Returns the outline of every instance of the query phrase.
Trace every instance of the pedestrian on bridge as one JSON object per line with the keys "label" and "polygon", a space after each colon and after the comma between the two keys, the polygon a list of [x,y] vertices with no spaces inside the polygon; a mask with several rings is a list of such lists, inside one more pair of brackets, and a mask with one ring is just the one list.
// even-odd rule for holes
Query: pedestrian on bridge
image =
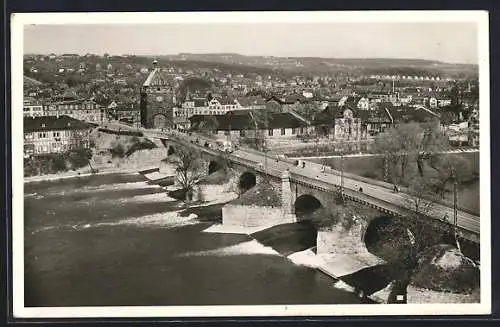
{"label": "pedestrian on bridge", "polygon": [[305,168],[305,161],[302,161],[302,168]]}
{"label": "pedestrian on bridge", "polygon": [[399,191],[397,186],[396,185],[395,183],[393,189],[394,193],[398,193]]}

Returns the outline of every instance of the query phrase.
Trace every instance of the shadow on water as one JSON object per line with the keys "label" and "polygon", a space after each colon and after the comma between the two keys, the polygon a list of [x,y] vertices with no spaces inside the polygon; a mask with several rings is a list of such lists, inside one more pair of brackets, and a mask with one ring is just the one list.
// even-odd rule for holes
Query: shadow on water
{"label": "shadow on water", "polygon": [[341,280],[357,289],[362,290],[366,295],[370,295],[380,290],[385,288],[391,281],[393,279],[390,267],[384,264],[370,267],[362,269],[358,271],[348,275],[342,276]]}
{"label": "shadow on water", "polygon": [[292,223],[279,225],[251,234],[251,236],[264,245],[271,247],[282,255],[287,256],[293,253],[306,250],[313,247],[316,247],[317,231],[313,224],[309,221],[303,221],[296,223]]}

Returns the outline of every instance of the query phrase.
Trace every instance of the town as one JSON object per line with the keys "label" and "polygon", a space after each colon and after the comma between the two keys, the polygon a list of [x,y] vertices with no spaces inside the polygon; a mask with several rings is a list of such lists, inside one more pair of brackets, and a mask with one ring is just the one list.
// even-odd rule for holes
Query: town
{"label": "town", "polygon": [[[40,116],[64,116],[94,124],[115,121],[136,127],[157,128],[169,128],[184,132],[203,125],[219,135],[229,132],[243,138],[251,120],[249,113],[261,109],[269,114],[269,131],[266,136],[270,147],[299,146],[309,139],[315,139],[320,142],[347,142],[351,144],[369,144],[379,132],[399,123],[416,122],[438,119],[442,130],[454,146],[479,147],[478,107],[478,88],[477,71],[468,76],[451,70],[440,76],[433,69],[396,67],[385,67],[378,69],[369,66],[366,71],[379,74],[365,74],[349,67],[340,72],[306,73],[297,76],[295,71],[270,69],[264,65],[257,67],[222,62],[228,56],[219,56],[220,62],[203,61],[194,56],[184,55],[153,62],[152,58],[128,56],[52,54],[48,55],[27,55],[24,60],[25,84],[24,117],[31,117],[35,125]],[[64,148],[56,144],[53,134],[47,134],[48,139],[42,139],[40,144],[34,147],[36,142],[24,144],[26,154],[52,153]],[[160,90],[155,90],[147,86],[157,77],[165,81]],[[273,61],[286,63],[291,61],[279,58],[261,59],[265,64],[272,65]],[[297,61],[298,71],[305,65]],[[230,114],[244,115],[236,117]]]}
{"label": "town", "polygon": [[[259,233],[301,235],[304,220],[315,224],[311,243],[302,240],[300,251],[337,253],[336,259],[318,267],[332,277],[356,275],[365,269],[378,269],[382,258],[395,271],[378,273],[397,277],[382,302],[407,303],[406,289],[410,281],[423,289],[459,293],[453,301],[460,302],[478,289],[479,263],[479,86],[477,66],[424,60],[298,58],[246,56],[235,54],[188,54],[155,56],[76,54],[52,54],[46,55],[31,54],[24,57],[24,175],[26,179],[43,180],[44,176],[88,176],[130,168],[143,174],[151,184],[171,183],[178,188],[168,194],[186,203],[201,203],[204,198],[226,192],[219,188],[201,190],[208,184],[234,183],[237,196],[222,207],[215,203],[224,228],[249,228],[246,233],[267,244],[273,238]],[[454,268],[445,281],[428,280],[441,274],[443,267],[421,269],[421,260],[434,261],[446,255],[454,257]],[[363,301],[384,287],[360,286],[347,277],[343,279]],[[380,212],[397,218],[391,222],[380,222]],[[341,249],[331,249],[336,243],[348,245]],[[335,223],[345,229],[331,232]],[[376,236],[351,236],[360,232]],[[353,226],[360,230],[352,235]]]}

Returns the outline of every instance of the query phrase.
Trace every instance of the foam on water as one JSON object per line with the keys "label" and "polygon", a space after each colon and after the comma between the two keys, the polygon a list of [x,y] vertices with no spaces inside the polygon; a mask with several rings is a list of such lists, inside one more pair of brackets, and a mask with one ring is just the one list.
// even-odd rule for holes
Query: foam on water
{"label": "foam on water", "polygon": [[70,227],[75,230],[80,230],[89,228],[93,228],[111,226],[127,226],[127,225],[139,227],[154,227],[171,228],[191,225],[199,223],[195,214],[191,214],[186,217],[179,216],[179,211],[174,212],[160,213],[136,217],[130,217],[116,221],[96,223],[94,224],[74,225]]}
{"label": "foam on water", "polygon": [[137,195],[129,198],[124,198],[119,200],[121,201],[129,203],[146,203],[167,202],[172,202],[177,201],[177,200],[168,196],[164,192],[161,192],[157,193],[141,195]]}
{"label": "foam on water", "polygon": [[295,264],[308,267],[315,268],[319,267],[319,266],[321,262],[316,255],[311,249],[307,249],[307,250],[296,252],[288,256],[287,258]]}
{"label": "foam on water", "polygon": [[338,289],[340,289],[353,293],[357,292],[355,288],[340,280],[338,280],[333,286]]}
{"label": "foam on water", "polygon": [[221,256],[244,255],[262,254],[269,255],[274,255],[278,256],[281,255],[270,247],[267,247],[255,240],[249,241],[230,246],[212,250],[201,251],[195,252],[187,252],[178,256],[184,257],[195,256]]}
{"label": "foam on water", "polygon": [[50,193],[52,195],[66,195],[78,193],[84,193],[106,191],[120,190],[131,189],[145,189],[150,188],[152,189],[161,187],[157,185],[153,185],[149,184],[144,181],[140,181],[138,182],[132,182],[120,183],[106,184],[95,186],[86,186],[79,188],[75,188],[70,190],[66,190],[58,192]]}
{"label": "foam on water", "polygon": [[231,201],[237,198],[239,196],[234,192],[224,192],[226,193],[212,195],[209,201],[204,202],[201,204],[192,207],[202,207],[207,206],[224,203]]}
{"label": "foam on water", "polygon": [[222,224],[215,224],[211,226],[202,231],[208,233],[234,234],[246,234],[248,235],[268,228],[273,226],[273,225],[253,227],[231,226],[226,226]]}

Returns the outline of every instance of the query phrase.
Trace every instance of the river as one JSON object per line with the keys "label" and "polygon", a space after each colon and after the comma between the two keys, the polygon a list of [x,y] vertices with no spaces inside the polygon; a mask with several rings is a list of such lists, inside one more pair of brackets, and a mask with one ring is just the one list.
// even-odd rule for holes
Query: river
{"label": "river", "polygon": [[309,304],[357,304],[363,302],[356,295],[335,287],[333,279],[312,268],[296,265],[276,252],[245,235],[203,232],[214,222],[179,215],[181,203],[167,196],[161,187],[147,184],[140,174],[110,174],[47,182],[25,183],[25,233],[25,306],[53,306],[196,305]]}

